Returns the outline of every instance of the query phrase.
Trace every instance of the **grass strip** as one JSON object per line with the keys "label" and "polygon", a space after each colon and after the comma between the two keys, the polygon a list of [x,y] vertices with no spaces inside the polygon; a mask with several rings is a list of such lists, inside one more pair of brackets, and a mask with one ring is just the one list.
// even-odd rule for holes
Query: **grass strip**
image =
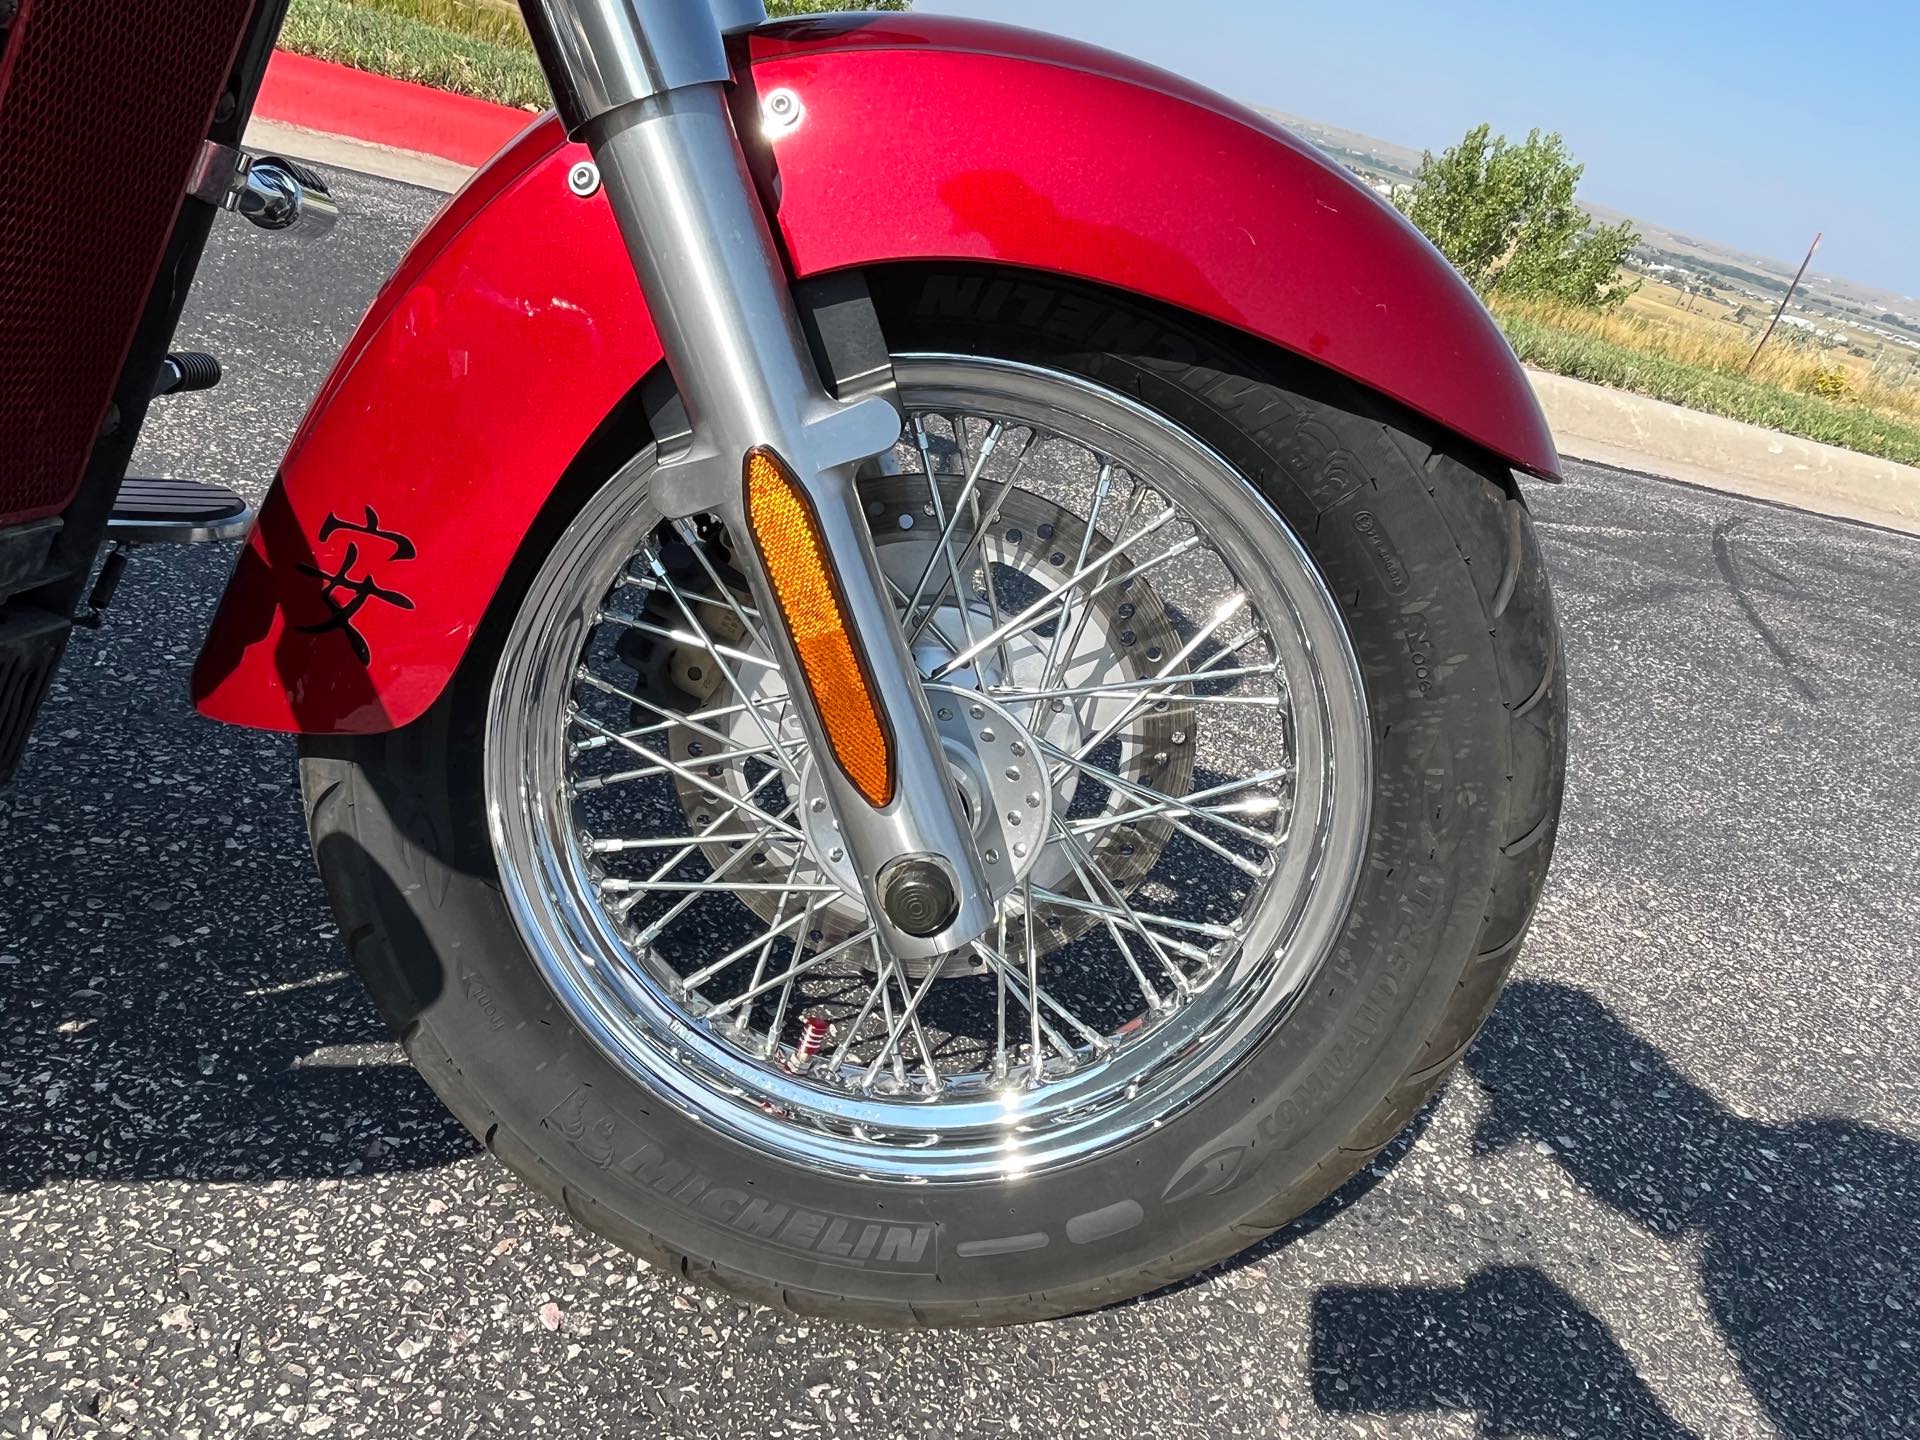
{"label": "grass strip", "polygon": [[[293,0],[279,43],[287,50],[374,73],[527,109],[540,110],[551,103],[548,86],[522,31],[517,39],[491,39],[432,23],[399,11],[446,3],[450,0],[396,0],[391,9],[387,4],[370,5],[357,0]],[[473,14],[518,25],[517,18],[474,9]]]}

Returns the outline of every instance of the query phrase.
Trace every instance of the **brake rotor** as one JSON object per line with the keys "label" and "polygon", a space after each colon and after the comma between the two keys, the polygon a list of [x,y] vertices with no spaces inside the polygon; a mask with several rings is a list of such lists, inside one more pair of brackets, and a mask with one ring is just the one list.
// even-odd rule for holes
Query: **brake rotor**
{"label": "brake rotor", "polygon": [[[1053,834],[1035,834],[1039,853],[989,864],[998,885],[1030,884],[1038,890],[1103,905],[1132,891],[1153,868],[1174,830],[1165,818],[1099,824],[1142,803],[1047,750],[1073,755],[1132,705],[1179,649],[1179,638],[1152,584],[1138,577],[1096,591],[1090,605],[1073,607],[1049,689],[1078,692],[1030,701],[1005,692],[1040,686],[1056,638],[1054,622],[1014,637],[944,679],[960,689],[987,689],[986,701],[1024,726],[1041,761],[1026,786],[1050,769],[1043,809],[1068,829],[1084,828],[1082,864],[1100,873],[1092,894]],[[966,611],[949,586],[912,650],[924,673],[1009,617],[1108,552],[1112,542],[1096,532],[1082,561],[1083,520],[1037,494],[983,482],[976,487],[977,513],[994,516],[990,542],[995,592],[990,602],[970,523],[957,524],[950,542],[955,555],[968,555]],[[831,946],[867,927],[867,912],[849,865],[825,833],[810,827],[811,848],[784,836],[766,839],[743,858],[739,840],[700,846],[715,871],[744,880],[853,886],[816,906],[799,938],[811,950]],[[1173,695],[1138,707],[1087,759],[1126,782],[1177,798],[1190,792],[1194,765],[1194,717],[1180,684]],[[883,571],[902,595],[914,594],[937,551],[941,526],[921,475],[866,478],[859,485]],[[805,760],[794,774],[769,777],[773,757],[719,758],[715,738],[683,724],[668,731],[669,755],[714,786],[776,814],[811,793]],[[799,722],[787,710],[785,677],[772,666],[737,666],[759,716],[737,712],[702,723],[725,734],[731,751],[768,751],[770,737],[801,755]],[[690,713],[738,705],[738,698],[704,646],[653,646],[642,671],[642,686],[670,685]],[[1100,922],[1096,913],[1035,897],[1035,947],[1045,955]],[[978,774],[1000,775],[1004,734],[984,744],[962,715],[939,725],[943,746],[973,745],[979,764],[954,763],[963,796]],[[704,568],[676,582],[713,600],[700,617],[717,642],[753,650],[746,632]],[[726,809],[709,790],[675,776],[679,802],[697,834]],[[777,925],[798,913],[794,903],[766,890],[734,892],[762,921]],[[715,530],[706,532],[710,564],[743,610],[751,604]],[[1008,957],[1025,961],[1024,925],[1012,925],[1005,938]],[[984,968],[970,956],[948,958],[942,973],[959,974]],[[959,480],[941,482],[944,514],[961,501]],[[1122,554],[1100,573],[1122,576],[1135,559]],[[871,965],[864,946],[847,957],[849,964]],[[930,595],[944,576],[944,564],[931,572]]]}

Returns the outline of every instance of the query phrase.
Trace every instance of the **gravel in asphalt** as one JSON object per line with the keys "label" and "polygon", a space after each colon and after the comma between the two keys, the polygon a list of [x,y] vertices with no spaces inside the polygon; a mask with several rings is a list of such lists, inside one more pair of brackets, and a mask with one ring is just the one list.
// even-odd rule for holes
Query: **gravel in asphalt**
{"label": "gravel in asphalt", "polygon": [[[1912,732],[1920,677],[1920,540],[1576,464],[1563,487],[1530,487],[1565,619],[1573,707],[1572,770],[1557,863],[1514,983],[1461,1071],[1416,1125],[1337,1198],[1279,1237],[1187,1285],[1098,1315],[995,1333],[880,1334],[752,1309],[660,1273],[582,1232],[477,1149],[390,1047],[346,963],[305,847],[290,741],[202,722],[186,705],[185,675],[232,554],[220,548],[138,555],[104,630],[78,633],[19,783],[0,798],[0,1432],[24,1435],[908,1435],[1883,1436],[1920,1434],[1920,1008],[1915,999],[1920,773]],[[256,494],[357,313],[438,197],[343,175],[349,222],[324,245],[302,246],[222,227],[183,337],[228,362],[220,391],[163,402],[140,457],[150,473],[221,479]]]}

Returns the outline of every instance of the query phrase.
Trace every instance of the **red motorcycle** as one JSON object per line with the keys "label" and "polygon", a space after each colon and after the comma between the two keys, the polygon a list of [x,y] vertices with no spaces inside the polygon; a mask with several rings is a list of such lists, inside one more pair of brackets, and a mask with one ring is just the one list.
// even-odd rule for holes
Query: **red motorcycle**
{"label": "red motorcycle", "polygon": [[[1325,1198],[1404,1126],[1456,1062],[1499,993],[1542,887],[1561,796],[1566,712],[1550,589],[1515,473],[1553,478],[1558,456],[1519,365],[1467,287],[1394,211],[1309,147],[1217,95],[1111,53],[992,25],[888,15],[768,25],[759,0],[528,0],[525,13],[558,102],[454,196],[381,291],[299,430],[252,526],[192,679],[205,715],[297,734],[313,848],[354,962],[421,1073],[491,1151],[596,1232],[747,1297],[889,1325],[992,1323],[1060,1315],[1161,1287],[1236,1252]],[[310,223],[331,205],[316,175],[236,148],[281,18],[282,0],[207,0],[191,8],[5,0],[0,83],[0,757],[10,769],[77,613],[98,615],[130,543],[215,537],[247,523],[229,493],[121,479],[149,403],[218,369],[166,349],[208,228],[223,207],[272,227]],[[116,175],[112,212],[73,204],[74,175]]]}

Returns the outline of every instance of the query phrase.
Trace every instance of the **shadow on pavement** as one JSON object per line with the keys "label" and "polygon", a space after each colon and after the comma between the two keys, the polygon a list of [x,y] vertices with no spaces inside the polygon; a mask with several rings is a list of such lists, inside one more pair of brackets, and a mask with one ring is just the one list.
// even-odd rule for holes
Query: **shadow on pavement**
{"label": "shadow on pavement", "polygon": [[[190,805],[173,817],[145,816],[157,842],[118,848],[112,868],[66,869],[35,851],[29,822],[21,852],[41,870],[21,874],[0,908],[0,1029],[0,1193],[27,1191],[50,1179],[248,1181],[342,1177],[443,1165],[479,1148],[399,1053],[332,931],[306,851],[298,801],[285,790],[250,800],[251,776],[227,771],[218,789],[239,812],[197,824]],[[31,822],[40,813],[66,813],[55,765],[46,765],[50,804],[2,819]],[[247,844],[230,850],[226,840],[242,814]]]}
{"label": "shadow on pavement", "polygon": [[[1525,982],[1512,986],[1466,1060],[1492,1101],[1474,1143],[1482,1156],[1523,1141],[1545,1143],[1580,1186],[1621,1214],[1660,1237],[1698,1242],[1701,1288],[1730,1352],[1769,1419],[1787,1437],[1920,1434],[1920,1278],[1920,1145],[1844,1119],[1774,1125],[1745,1119],[1724,1109],[1589,994],[1557,983]],[[1461,1288],[1328,1288],[1315,1299],[1312,1335],[1315,1399],[1332,1412],[1478,1409],[1488,1434],[1677,1436],[1687,1433],[1663,1411],[1601,1322],[1538,1271],[1525,1267],[1482,1271]]]}
{"label": "shadow on pavement", "polygon": [[261,987],[235,983],[214,970],[189,1004],[167,996],[136,1011],[101,1008],[102,993],[85,982],[65,987],[52,1037],[9,1027],[14,1048],[5,1065],[16,1082],[0,1132],[0,1193],[29,1189],[48,1179],[247,1181],[336,1177],[429,1167],[475,1152],[477,1146],[394,1049],[356,977],[325,970],[306,980]]}
{"label": "shadow on pavement", "polygon": [[1311,1315],[1314,1398],[1323,1409],[1336,1412],[1402,1412],[1443,1408],[1481,1412],[1485,1436],[1624,1437],[1676,1440],[1693,1435],[1669,1416],[1602,1323],[1535,1268],[1522,1266],[1484,1269],[1459,1288],[1328,1287],[1315,1296]]}

